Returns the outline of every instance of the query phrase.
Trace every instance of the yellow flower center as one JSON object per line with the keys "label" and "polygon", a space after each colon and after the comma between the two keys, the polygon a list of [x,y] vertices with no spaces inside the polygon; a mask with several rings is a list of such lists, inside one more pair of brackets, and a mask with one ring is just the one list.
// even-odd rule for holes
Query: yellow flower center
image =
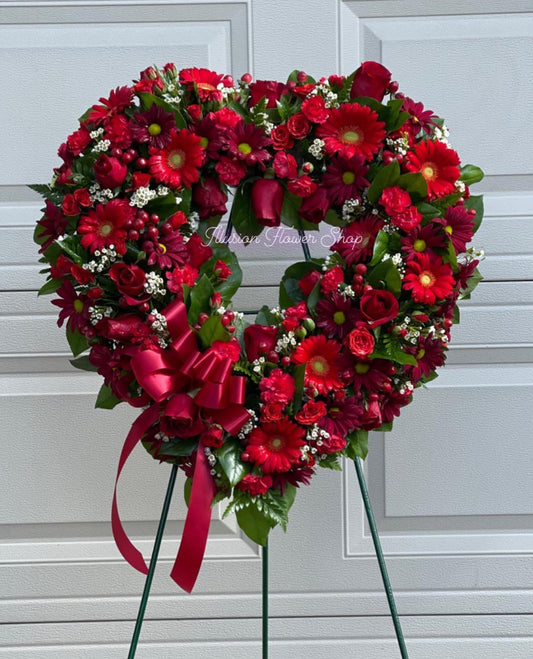
{"label": "yellow flower center", "polygon": [[416,239],[413,244],[413,249],[417,252],[423,252],[426,248],[427,244],[425,243],[427,242],[422,239]]}
{"label": "yellow flower center", "polygon": [[430,287],[435,283],[436,279],[434,275],[429,271],[425,271],[420,274],[419,279],[420,284],[424,287]]}
{"label": "yellow flower center", "polygon": [[425,350],[424,348],[421,348],[418,352],[415,357],[417,360],[421,360],[424,356],[426,351]]}
{"label": "yellow flower center", "polygon": [[160,243],[158,244],[161,249],[163,254],[164,254],[168,251],[167,250],[166,246]]}
{"label": "yellow flower center", "polygon": [[357,363],[355,367],[356,373],[361,374],[365,374],[369,371],[370,367],[370,365],[365,363]]}
{"label": "yellow flower center", "polygon": [[182,150],[177,150],[171,152],[168,158],[168,163],[170,167],[177,170],[182,168],[184,164],[185,160],[184,153]]}
{"label": "yellow flower center", "polygon": [[78,298],[74,301],[73,305],[74,309],[77,313],[81,313],[83,311],[84,307],[84,305],[82,301]]}
{"label": "yellow flower center", "polygon": [[159,135],[162,131],[162,129],[160,125],[156,123],[149,124],[148,131],[151,136],[155,136]]}
{"label": "yellow flower center", "polygon": [[316,356],[312,358],[309,364],[312,370],[315,374],[320,375],[327,374],[329,370],[329,365],[327,361],[324,357],[320,356]]}
{"label": "yellow flower center", "polygon": [[207,90],[207,91],[211,91],[216,89],[215,86],[209,83],[205,82],[200,82],[196,83],[198,89]]}
{"label": "yellow flower center", "polygon": [[351,144],[358,143],[361,139],[361,135],[358,130],[354,128],[355,129],[351,129],[345,130],[342,134],[341,139],[345,142]]}
{"label": "yellow flower center", "polygon": [[275,437],[271,439],[270,444],[271,448],[274,449],[279,449],[282,447],[283,443],[282,439],[278,437]]}
{"label": "yellow flower center", "polygon": [[437,168],[435,164],[430,162],[425,162],[421,168],[421,172],[424,178],[428,181],[432,181],[436,179],[438,174]]}
{"label": "yellow flower center", "polygon": [[238,150],[245,155],[249,155],[252,151],[252,147],[247,143],[240,143],[238,146]]}
{"label": "yellow flower center", "polygon": [[209,142],[209,140],[205,137],[201,137],[200,144],[201,147],[206,148]]}
{"label": "yellow flower center", "polygon": [[105,237],[109,235],[113,230],[113,225],[109,223],[108,223],[101,225],[98,230],[99,235]]}
{"label": "yellow flower center", "polygon": [[333,318],[334,323],[338,325],[341,325],[345,323],[346,319],[344,312],[340,311],[338,311],[334,313]]}
{"label": "yellow flower center", "polygon": [[453,233],[453,227],[449,225],[447,225],[444,230],[450,235],[454,234]]}
{"label": "yellow flower center", "polygon": [[349,171],[347,171],[343,173],[342,178],[344,184],[349,185],[353,184],[355,180],[355,176],[353,172]]}

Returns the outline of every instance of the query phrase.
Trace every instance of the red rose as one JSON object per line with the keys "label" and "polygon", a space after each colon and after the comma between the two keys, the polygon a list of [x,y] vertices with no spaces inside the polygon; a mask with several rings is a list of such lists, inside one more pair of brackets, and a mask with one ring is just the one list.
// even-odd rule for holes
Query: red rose
{"label": "red rose", "polygon": [[246,166],[243,162],[222,156],[215,166],[215,170],[216,170],[222,183],[232,186],[237,186],[245,175],[247,170]]}
{"label": "red rose", "polygon": [[295,195],[304,198],[311,196],[318,188],[317,184],[308,176],[305,174],[292,181],[289,181],[287,186],[289,191],[290,192]]}
{"label": "red rose", "polygon": [[360,308],[362,316],[368,321],[370,327],[374,328],[387,322],[395,318],[399,312],[399,307],[398,300],[391,292],[386,290],[373,289],[364,293],[360,301]]}
{"label": "red rose", "polygon": [[304,101],[301,108],[302,112],[310,122],[321,124],[328,120],[329,112],[322,97],[317,95],[309,98]]}
{"label": "red rose", "polygon": [[199,435],[206,428],[198,413],[199,409],[193,400],[188,394],[180,393],[172,397],[166,405],[163,416],[161,418],[160,425],[162,432],[169,436],[183,439]]}
{"label": "red rose", "polygon": [[259,224],[266,226],[279,226],[280,222],[284,191],[283,187],[279,181],[275,179],[259,179],[254,182],[252,186],[251,195],[252,210]]}
{"label": "red rose", "polygon": [[273,162],[273,168],[275,173],[278,178],[286,178],[293,179],[297,177],[297,164],[295,159],[292,155],[287,153],[284,151],[278,151],[275,156]]}
{"label": "red rose", "polygon": [[338,452],[342,450],[346,447],[346,440],[342,437],[338,435],[333,434],[328,438],[322,439],[322,444],[316,447],[319,454],[326,454]]}
{"label": "red rose", "polygon": [[88,190],[85,188],[81,188],[74,191],[74,197],[80,206],[85,207],[90,207],[92,204]]}
{"label": "red rose", "polygon": [[361,64],[355,73],[350,95],[351,99],[362,96],[374,98],[381,101],[391,80],[391,73],[383,66],[378,62],[368,61]]}
{"label": "red rose", "polygon": [[249,107],[255,106],[264,96],[267,100],[267,108],[276,108],[276,103],[287,90],[286,84],[275,81],[257,80],[256,82],[249,85],[250,94]]}
{"label": "red rose", "polygon": [[258,476],[250,474],[246,474],[243,478],[236,486],[239,489],[248,493],[252,496],[256,496],[264,494],[269,490],[273,483],[273,480],[271,475]]}
{"label": "red rose", "polygon": [[144,286],[146,279],[145,271],[137,265],[130,265],[120,262],[114,264],[109,271],[110,278],[114,281],[118,291],[125,297],[127,303],[131,305],[135,305],[146,300],[149,296],[145,292]]}
{"label": "red rose", "polygon": [[273,422],[278,421],[282,418],[283,414],[283,408],[286,406],[282,403],[276,402],[269,402],[265,403],[261,409],[261,422]]}
{"label": "red rose", "polygon": [[140,343],[150,334],[150,330],[146,324],[137,316],[133,314],[125,314],[114,318],[104,318],[97,323],[96,328],[97,332],[106,339],[126,343]]}
{"label": "red rose", "polygon": [[411,199],[408,192],[397,186],[392,186],[384,189],[380,198],[379,202],[385,209],[388,215],[392,215],[397,213],[401,213],[407,209],[411,204]]}
{"label": "red rose", "polygon": [[374,393],[369,395],[367,403],[367,410],[360,416],[359,420],[364,430],[371,430],[380,427],[382,424],[382,414],[378,395]]}
{"label": "red rose", "polygon": [[324,220],[325,217],[330,208],[330,200],[326,188],[318,187],[318,189],[310,196],[304,199],[300,207],[299,212],[300,216],[306,220],[316,224]]}
{"label": "red rose", "polygon": [[189,265],[193,268],[198,268],[211,258],[213,251],[202,239],[198,234],[193,234],[186,244],[186,248],[188,256]]}
{"label": "red rose", "polygon": [[228,198],[215,179],[211,177],[205,177],[201,183],[198,183],[193,186],[192,199],[194,203],[198,206],[200,219],[204,220],[212,217],[224,215],[227,209],[226,205]]}
{"label": "red rose", "polygon": [[303,139],[308,133],[310,129],[310,125],[307,119],[303,113],[299,112],[288,119],[287,123],[287,127],[291,135],[297,139]]}
{"label": "red rose", "polygon": [[201,442],[206,446],[214,448],[219,448],[223,445],[224,441],[223,436],[223,430],[221,426],[214,424],[201,434]]}
{"label": "red rose", "polygon": [[277,150],[291,149],[294,144],[293,138],[289,132],[287,125],[281,124],[272,129],[270,136],[272,141],[273,148]]}
{"label": "red rose", "polygon": [[374,337],[365,327],[354,329],[348,336],[348,346],[351,353],[357,357],[366,357],[373,352],[375,341]]}
{"label": "red rose", "polygon": [[304,295],[309,296],[314,288],[316,284],[320,279],[321,275],[318,270],[312,270],[303,277],[298,283],[300,289]]}
{"label": "red rose", "polygon": [[244,340],[247,358],[251,362],[267,354],[275,348],[277,340],[277,328],[273,326],[265,326],[257,324],[253,324],[244,329]]}
{"label": "red rose", "polygon": [[62,209],[63,213],[67,216],[74,216],[80,213],[80,207],[73,194],[66,194],[63,200],[62,205]]}
{"label": "red rose", "polygon": [[96,161],[93,167],[96,179],[103,188],[114,188],[122,184],[127,176],[128,170],[127,166],[117,158],[109,157],[104,153]]}
{"label": "red rose", "polygon": [[217,276],[220,280],[226,280],[230,275],[231,277],[232,272],[228,265],[223,261],[219,259],[215,264],[213,271]]}
{"label": "red rose", "polygon": [[299,412],[295,414],[295,418],[301,425],[312,425],[317,422],[327,414],[327,407],[323,401],[309,400],[311,401],[306,402]]}
{"label": "red rose", "polygon": [[131,186],[136,190],[142,187],[149,187],[151,178],[151,174],[144,172],[137,171],[132,174]]}

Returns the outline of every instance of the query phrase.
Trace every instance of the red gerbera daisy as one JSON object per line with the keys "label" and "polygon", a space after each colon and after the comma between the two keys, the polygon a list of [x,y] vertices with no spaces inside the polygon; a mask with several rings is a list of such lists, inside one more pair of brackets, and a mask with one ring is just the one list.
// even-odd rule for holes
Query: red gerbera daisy
{"label": "red gerbera daisy", "polygon": [[131,87],[123,86],[110,91],[109,99],[101,98],[98,100],[104,105],[93,105],[87,119],[87,123],[92,123],[99,124],[106,119],[120,112],[125,108],[130,105],[133,98],[133,93]]}
{"label": "red gerbera daisy", "polygon": [[420,253],[415,255],[414,260],[406,262],[406,272],[403,282],[403,288],[411,291],[411,295],[416,302],[432,305],[438,300],[443,300],[452,294],[455,285],[455,281],[452,275],[452,269],[450,265],[443,262],[440,257],[435,257],[431,258],[428,254]]}
{"label": "red gerbera daisy", "polygon": [[341,204],[348,199],[354,198],[360,200],[362,189],[369,186],[369,182],[366,180],[365,176],[368,170],[368,165],[365,165],[363,156],[359,154],[355,154],[350,158],[340,157],[332,160],[323,176],[323,183],[327,190],[329,196],[332,201]]}
{"label": "red gerbera daisy", "polygon": [[375,216],[369,214],[355,221],[342,229],[341,236],[338,241],[331,246],[329,250],[338,252],[349,266],[359,262],[367,260],[372,252],[376,235],[383,225],[383,221]]}
{"label": "red gerbera daisy", "polygon": [[82,236],[81,245],[93,253],[113,244],[118,254],[123,255],[126,251],[125,243],[127,235],[125,225],[132,216],[133,210],[125,199],[113,199],[104,205],[98,204],[95,210],[90,210],[86,216],[81,217],[77,230]]}
{"label": "red gerbera daisy", "polygon": [[57,323],[60,328],[67,319],[67,326],[69,330],[73,331],[77,328],[81,332],[88,327],[89,321],[89,307],[91,303],[89,299],[86,295],[79,295],[77,294],[71,281],[66,278],[57,292],[60,299],[56,299],[51,302],[61,309]]}
{"label": "red gerbera daisy", "polygon": [[262,130],[251,123],[246,125],[242,120],[232,129],[228,129],[226,135],[228,152],[232,157],[243,161],[248,165],[253,165],[259,163],[265,169],[265,162],[271,159],[271,154],[264,148],[272,143],[270,138],[266,137]]}
{"label": "red gerbera daisy", "polygon": [[368,161],[381,147],[386,134],[383,122],[379,121],[377,113],[368,107],[354,103],[352,104],[343,104],[339,109],[331,109],[328,120],[317,127],[316,136],[324,140],[326,153],[331,155],[337,153],[349,158],[356,154],[360,154]]}
{"label": "red gerbera daisy", "polygon": [[472,213],[463,206],[456,206],[447,208],[444,218],[438,220],[444,227],[445,232],[449,235],[451,241],[456,252],[459,253],[466,251],[466,243],[471,241],[474,231],[474,221]]}
{"label": "red gerbera daisy", "polygon": [[425,179],[428,187],[428,196],[433,199],[442,197],[454,192],[456,182],[460,175],[460,160],[458,155],[454,150],[449,148],[443,142],[421,141],[407,154],[406,169],[410,172],[420,172]]}
{"label": "red gerbera daisy", "polygon": [[165,148],[172,138],[171,132],[175,125],[174,114],[166,112],[159,106],[153,105],[148,111],[135,114],[134,118],[135,122],[130,125],[130,129],[133,136],[139,143],[147,143],[152,147],[159,149]]}
{"label": "red gerbera daisy", "polygon": [[329,298],[320,300],[316,306],[317,322],[316,320],[317,327],[323,330],[328,338],[336,337],[342,339],[346,337],[353,328],[358,316],[357,310],[352,307],[350,299],[335,291]]}
{"label": "red gerbera daisy", "polygon": [[305,434],[305,429],[285,418],[279,421],[264,424],[253,429],[249,436],[249,442],[245,450],[249,456],[249,460],[259,465],[265,474],[288,471],[293,466],[298,464],[302,455],[301,447],[305,445],[303,438]]}
{"label": "red gerbera daisy", "polygon": [[149,160],[150,172],[158,182],[168,184],[171,188],[191,187],[193,183],[199,180],[199,168],[202,164],[203,150],[200,137],[184,129],[179,131],[172,131],[170,141],[164,149],[153,154]]}
{"label": "red gerbera daisy", "polygon": [[64,216],[61,210],[51,202],[47,200],[45,211],[43,218],[37,222],[38,226],[43,230],[38,233],[38,238],[41,239],[46,238],[38,252],[43,253],[53,242],[65,232],[68,222],[68,217]]}
{"label": "red gerbera daisy", "polygon": [[217,87],[223,80],[224,76],[213,71],[203,68],[195,68],[181,69],[179,76],[180,83],[186,85],[189,90],[196,90],[201,101],[214,101],[218,102],[222,100],[222,93]]}
{"label": "red gerbera daisy", "polygon": [[297,364],[306,364],[305,379],[306,386],[316,389],[319,394],[324,394],[343,386],[338,376],[338,369],[336,362],[341,348],[340,344],[333,340],[329,340],[323,335],[312,336],[303,340],[293,354],[293,361]]}

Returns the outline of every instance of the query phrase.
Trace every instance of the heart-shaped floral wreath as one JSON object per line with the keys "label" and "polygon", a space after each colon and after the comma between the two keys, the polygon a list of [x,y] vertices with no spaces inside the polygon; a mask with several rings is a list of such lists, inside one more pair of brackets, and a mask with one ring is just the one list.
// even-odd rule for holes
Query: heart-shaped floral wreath
{"label": "heart-shaped floral wreath", "polygon": [[[131,428],[122,455],[118,472],[139,440],[156,459],[178,463],[187,476],[185,491],[194,514],[208,529],[210,504],[226,498],[243,531],[263,545],[272,526],[285,524],[298,485],[309,483],[318,466],[340,470],[340,457],[366,457],[368,430],[390,430],[394,418],[412,399],[413,390],[436,376],[435,369],[444,364],[451,325],[458,320],[457,299],[467,297],[481,278],[476,268],[481,254],[466,246],[482,221],[482,197],[469,195],[469,185],[483,178],[479,167],[464,165],[449,144],[443,120],[400,92],[385,67],[367,61],[349,77],[334,75],[317,81],[295,70],[286,82],[234,79],[205,69],[147,68],[133,85],[119,87],[89,109],[58,152],[63,162],[50,185],[31,186],[46,198],[46,207],[34,233],[50,277],[39,293],[53,293],[78,368],[96,370],[105,378],[96,405],[108,409],[120,402],[146,408]],[[285,225],[299,231],[307,260],[290,265],[281,279],[278,308],[263,307],[251,325],[230,304],[242,281],[237,256],[212,233],[227,209],[229,188],[234,194],[225,237],[234,229],[245,243],[256,239],[265,227]],[[305,238],[326,223],[337,233],[327,258],[312,258]],[[113,526],[118,545],[131,564],[143,568],[119,521],[115,498],[113,505]],[[190,591],[195,577],[178,581]]]}

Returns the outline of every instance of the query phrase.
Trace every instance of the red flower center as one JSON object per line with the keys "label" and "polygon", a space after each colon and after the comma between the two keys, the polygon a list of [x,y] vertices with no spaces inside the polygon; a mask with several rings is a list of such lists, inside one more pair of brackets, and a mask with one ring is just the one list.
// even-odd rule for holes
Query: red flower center
{"label": "red flower center", "polygon": [[438,175],[438,169],[435,163],[431,162],[424,162],[421,167],[421,172],[426,181],[433,181],[437,179]]}
{"label": "red flower center", "polygon": [[419,276],[419,281],[422,286],[426,288],[430,287],[434,285],[436,281],[436,276],[430,271],[426,270],[421,272]]}
{"label": "red flower center", "polygon": [[180,150],[174,150],[169,153],[167,161],[169,166],[173,169],[178,170],[184,166],[185,162],[185,154],[183,150],[179,149]]}
{"label": "red flower center", "polygon": [[330,367],[327,361],[324,357],[320,356],[314,356],[309,363],[311,370],[316,374],[321,376],[326,374],[330,371]]}
{"label": "red flower center", "polygon": [[362,135],[360,129],[354,126],[350,126],[342,130],[339,136],[340,141],[346,143],[350,144],[354,144],[362,141]]}

